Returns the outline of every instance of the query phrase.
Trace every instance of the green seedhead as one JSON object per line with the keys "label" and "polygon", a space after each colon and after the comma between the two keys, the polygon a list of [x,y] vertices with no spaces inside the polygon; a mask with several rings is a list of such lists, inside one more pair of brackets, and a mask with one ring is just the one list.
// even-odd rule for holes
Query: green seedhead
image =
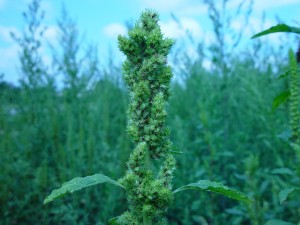
{"label": "green seedhead", "polygon": [[[166,115],[166,103],[170,95],[170,83],[172,76],[171,68],[167,64],[167,56],[173,44],[173,40],[164,38],[158,24],[158,15],[154,12],[150,11],[146,11],[142,14],[140,19],[129,33],[129,37],[119,36],[119,49],[127,56],[127,60],[123,63],[124,78],[129,88],[131,97],[128,115],[129,120],[128,125],[128,130],[137,146],[129,158],[128,169],[125,176],[119,181],[125,186],[128,191],[128,201],[130,205],[130,212],[123,214],[118,220],[120,224],[129,224],[122,218],[126,218],[130,215],[135,219],[137,224],[145,223],[153,220],[158,222],[173,200],[173,195],[171,189],[171,184],[173,173],[175,169],[175,160],[171,152],[172,145],[169,139],[169,131],[165,125]],[[153,172],[152,167],[152,160],[159,160],[161,167],[158,175]]]}
{"label": "green seedhead", "polygon": [[289,100],[289,118],[290,126],[292,133],[292,135],[291,140],[296,143],[299,144],[299,130],[300,118],[299,111],[300,89],[299,91],[300,84],[298,67],[296,59],[293,51],[291,49],[289,52],[289,89],[290,93]]}

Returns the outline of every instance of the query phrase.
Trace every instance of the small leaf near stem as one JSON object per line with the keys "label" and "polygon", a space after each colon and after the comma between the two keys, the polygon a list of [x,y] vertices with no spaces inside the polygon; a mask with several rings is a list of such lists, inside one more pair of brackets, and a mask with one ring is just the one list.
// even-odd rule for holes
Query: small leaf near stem
{"label": "small leaf near stem", "polygon": [[296,27],[289,26],[285,24],[278,24],[278,25],[270,27],[270,28],[258,33],[251,37],[251,39],[253,39],[262,36],[267,35],[273,33],[283,32],[288,33],[293,33],[300,34],[300,28]]}

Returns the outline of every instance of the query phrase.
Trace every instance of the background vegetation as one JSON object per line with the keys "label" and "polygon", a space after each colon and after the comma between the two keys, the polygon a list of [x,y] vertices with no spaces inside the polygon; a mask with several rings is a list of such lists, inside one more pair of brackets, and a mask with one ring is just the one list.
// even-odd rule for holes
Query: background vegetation
{"label": "background vegetation", "polygon": [[[73,20],[64,12],[58,22],[60,30],[59,49],[52,49],[53,65],[44,65],[40,51],[43,35],[43,13],[39,8],[39,1],[33,1],[24,15],[25,26],[22,36],[11,35],[20,47],[20,84],[16,85],[0,80],[0,158],[0,225],[26,224],[107,224],[108,219],[120,214],[126,206],[125,197],[117,190],[104,185],[89,188],[42,207],[43,198],[54,188],[74,177],[102,173],[114,178],[120,177],[126,169],[126,161],[133,148],[126,132],[126,112],[128,104],[128,95],[123,83],[120,68],[110,60],[106,67],[100,67],[96,46],[87,46],[80,42],[80,34]],[[280,204],[278,196],[279,191],[290,186],[298,178],[286,170],[280,173],[276,168],[294,168],[294,154],[287,141],[289,136],[287,106],[283,105],[276,110],[272,110],[272,103],[275,96],[287,88],[288,83],[287,79],[278,79],[279,75],[286,70],[288,50],[285,43],[280,46],[270,46],[259,40],[253,41],[253,45],[242,48],[236,48],[240,41],[239,36],[231,36],[236,41],[231,45],[225,43],[225,34],[231,34],[230,21],[224,19],[216,8],[213,1],[204,1],[209,7],[210,16],[215,32],[216,41],[208,46],[198,43],[194,46],[198,51],[197,58],[190,58],[183,47],[175,48],[173,56],[169,58],[170,63],[181,67],[174,67],[176,77],[172,86],[172,100],[168,107],[169,112],[168,124],[172,131],[172,140],[182,154],[177,154],[178,168],[175,177],[175,187],[202,179],[210,179],[221,182],[249,194],[255,201],[253,205],[247,206],[221,196],[195,193],[189,194],[180,193],[168,214],[171,224],[200,225],[213,224],[248,224],[261,225],[272,219],[279,219],[295,223],[300,221],[300,203],[299,196]],[[210,69],[203,67],[203,62],[206,58],[213,63]]]}

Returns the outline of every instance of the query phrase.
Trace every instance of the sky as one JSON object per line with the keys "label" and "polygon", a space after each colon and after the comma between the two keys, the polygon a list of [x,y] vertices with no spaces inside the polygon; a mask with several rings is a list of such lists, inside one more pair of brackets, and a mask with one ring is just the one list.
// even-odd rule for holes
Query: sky
{"label": "sky", "polygon": [[[206,43],[213,40],[213,33],[211,23],[208,16],[208,11],[207,7],[202,0],[111,0],[107,1],[101,0],[41,0],[41,7],[45,12],[45,17],[44,24],[48,27],[45,33],[45,40],[49,43],[55,45],[58,35],[57,20],[60,18],[62,6],[64,5],[70,17],[74,19],[85,41],[97,44],[99,51],[99,57],[100,61],[112,53],[116,64],[123,60],[122,55],[117,48],[117,38],[118,34],[125,35],[127,31],[126,22],[133,22],[137,20],[141,12],[145,9],[155,9],[160,15],[160,23],[162,31],[167,37],[174,38],[178,44],[186,39],[186,31],[189,31],[194,40],[198,40]],[[1,57],[0,64],[0,74],[4,73],[4,80],[10,82],[16,83],[20,76],[18,53],[20,50],[17,44],[10,38],[10,31],[20,35],[24,26],[24,21],[22,16],[22,12],[26,11],[28,3],[32,0],[0,0],[0,53]],[[233,17],[232,24],[232,30],[243,30],[243,38],[245,42],[250,41],[251,36],[256,32],[277,24],[279,18],[281,22],[294,26],[299,26],[300,4],[300,0],[254,0],[252,13],[250,17],[248,26],[245,27],[243,17],[246,11],[242,11],[242,15],[238,17]],[[244,0],[229,0],[227,7],[226,12],[232,14],[236,11],[238,3]],[[51,56],[45,46],[41,53],[46,64],[51,62]],[[285,34],[276,34],[269,39],[274,42],[278,41],[279,36]],[[195,46],[188,45],[188,50],[192,55],[195,50]],[[216,3],[219,7],[223,0],[215,0]],[[261,24],[263,13],[265,16],[265,22]],[[173,19],[172,15],[175,15],[177,22]]]}

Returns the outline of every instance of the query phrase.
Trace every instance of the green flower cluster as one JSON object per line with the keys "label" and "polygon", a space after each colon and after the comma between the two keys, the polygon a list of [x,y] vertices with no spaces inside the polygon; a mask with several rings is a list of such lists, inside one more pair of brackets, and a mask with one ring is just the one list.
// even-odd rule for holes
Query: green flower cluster
{"label": "green flower cluster", "polygon": [[[171,152],[172,148],[172,144],[169,139],[169,131],[165,124],[167,114],[166,111],[166,103],[170,95],[170,83],[172,76],[171,68],[167,64],[167,56],[174,42],[170,39],[164,38],[158,23],[158,13],[148,10],[141,14],[141,18],[129,32],[127,37],[119,36],[118,40],[120,50],[128,57],[123,66],[124,79],[129,88],[131,100],[128,112],[128,130],[133,140],[137,145],[130,157],[128,163],[128,169],[125,175],[119,182],[126,188],[128,195],[128,200],[130,207],[129,211],[118,217],[116,223],[121,225],[161,224],[167,224],[163,217],[167,209],[173,201],[172,184],[173,171],[175,170],[175,160]],[[157,174],[155,174],[153,159],[162,164]]]}
{"label": "green flower cluster", "polygon": [[299,72],[297,63],[296,58],[292,50],[290,50],[289,53],[289,74],[290,72],[289,81],[289,89],[290,93],[289,106],[289,121],[292,134],[291,140],[296,143],[299,144],[300,139],[299,134],[299,124],[300,120],[299,109],[299,102],[300,98],[299,87],[299,77],[298,72]]}

